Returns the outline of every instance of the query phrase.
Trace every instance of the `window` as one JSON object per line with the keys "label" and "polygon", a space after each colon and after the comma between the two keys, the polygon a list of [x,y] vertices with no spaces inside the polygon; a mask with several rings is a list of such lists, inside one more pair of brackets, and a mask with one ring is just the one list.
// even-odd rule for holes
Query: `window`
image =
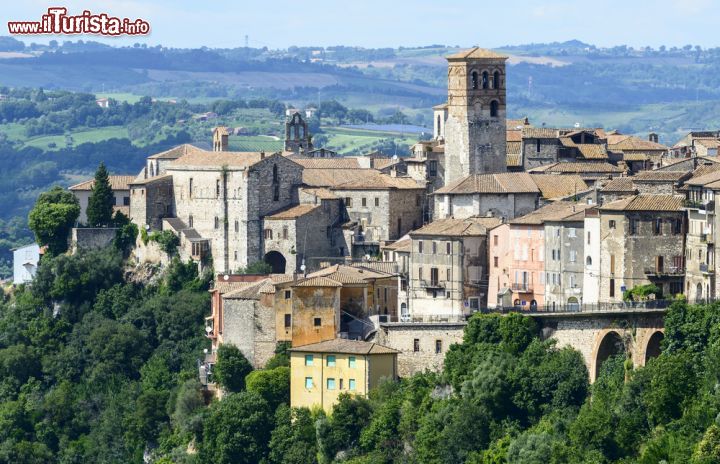
{"label": "window", "polygon": [[380,205],[380,201],[379,197],[375,197],[374,200],[374,205],[377,207],[381,206]]}
{"label": "window", "polygon": [[439,281],[439,273],[437,268],[431,268],[430,278],[431,280],[431,284],[433,285],[437,285]]}
{"label": "window", "polygon": [[326,366],[329,367],[335,367],[336,365],[336,356],[334,355],[328,355],[326,359]]}
{"label": "window", "polygon": [[424,268],[420,267],[418,269],[418,279],[421,280],[422,280],[423,276],[423,269]]}
{"label": "window", "polygon": [[499,259],[496,255],[493,259],[494,267],[497,268],[499,264]]}
{"label": "window", "polygon": [[422,202],[422,198],[420,194],[416,195],[415,202],[416,206],[421,206]]}
{"label": "window", "polygon": [[450,255],[451,253],[451,242],[446,242],[446,254]]}
{"label": "window", "polygon": [[[471,83],[472,89],[478,89],[479,82],[478,81],[478,75],[477,71],[473,71],[471,74]],[[439,115],[438,117],[438,128],[439,126]],[[438,131],[439,133],[439,128]]]}
{"label": "window", "polygon": [[487,71],[483,71],[482,76],[482,87],[483,89],[487,89],[489,85],[489,75]]}
{"label": "window", "polygon": [[274,184],[273,187],[273,201],[279,201],[280,193],[280,185],[278,184]]}
{"label": "window", "polygon": [[538,155],[541,151],[541,143],[540,139],[536,139],[536,153],[538,153]]}
{"label": "window", "polygon": [[418,242],[418,251],[419,253],[423,253],[423,242],[424,241],[420,240]]}
{"label": "window", "polygon": [[192,198],[193,196],[193,178],[190,178],[189,181],[189,198]]}
{"label": "window", "polygon": [[572,262],[576,262],[576,251],[574,250],[570,250],[569,255],[569,261]]}
{"label": "window", "polygon": [[591,256],[587,256],[586,261],[586,266],[591,266],[592,264],[592,260]]}
{"label": "window", "polygon": [[273,237],[272,229],[268,229],[270,228],[264,230],[264,238],[267,240],[272,239]]}
{"label": "window", "polygon": [[286,226],[284,226],[282,231],[282,235],[283,239],[287,239],[288,237],[288,227]]}
{"label": "window", "polygon": [[291,327],[291,314],[285,314],[284,317],[284,326],[286,329]]}
{"label": "window", "polygon": [[351,355],[348,359],[348,367],[351,368],[356,368],[356,357],[352,356]]}
{"label": "window", "polygon": [[655,235],[661,235],[662,231],[662,219],[658,218],[654,220],[653,229],[654,236]]}
{"label": "window", "polygon": [[638,227],[638,220],[636,219],[631,219],[630,222],[630,235],[637,235]]}
{"label": "window", "polygon": [[214,219],[214,227],[215,229],[219,229],[219,218],[216,216]]}
{"label": "window", "polygon": [[662,273],[664,270],[664,257],[662,256],[657,256],[656,259],[656,272],[658,273]]}
{"label": "window", "polygon": [[432,254],[437,254],[437,242],[433,241],[432,244]]}
{"label": "window", "polygon": [[216,197],[219,198],[220,196],[220,179],[216,180]]}
{"label": "window", "polygon": [[348,384],[348,389],[352,391],[355,391],[356,389],[356,383],[355,379],[349,379]]}
{"label": "window", "polygon": [[590,245],[591,238],[591,234],[588,230],[587,235],[587,244]]}
{"label": "window", "polygon": [[416,338],[416,339],[413,340],[413,351],[415,352],[419,352],[420,350],[420,340]]}
{"label": "window", "polygon": [[313,365],[314,357],[313,355],[305,355],[305,366],[311,366]]}
{"label": "window", "polygon": [[313,387],[313,381],[312,377],[306,377],[305,380],[305,388],[308,389],[312,389]]}
{"label": "window", "polygon": [[436,176],[437,174],[437,160],[430,160],[428,164],[428,175],[431,176]]}
{"label": "window", "polygon": [[498,246],[498,235],[494,235],[493,238],[493,244],[494,246]]}
{"label": "window", "polygon": [[615,271],[615,256],[614,254],[610,256],[610,271],[613,275]]}
{"label": "window", "polygon": [[500,73],[497,71],[496,70],[493,74],[493,89],[497,89],[500,88]]}
{"label": "window", "polygon": [[346,197],[345,200],[345,204],[346,208],[351,208],[352,206],[352,198],[350,197]]}
{"label": "window", "polygon": [[287,300],[291,298],[291,290],[285,290],[284,294],[284,298]]}
{"label": "window", "polygon": [[279,180],[279,174],[277,165],[273,165],[273,182],[278,182]]}
{"label": "window", "polygon": [[235,232],[239,232],[239,221],[237,220],[235,220],[234,224]]}
{"label": "window", "polygon": [[447,281],[451,281],[451,268],[447,268],[446,271],[446,279]]}
{"label": "window", "polygon": [[314,319],[314,326],[317,327],[321,326],[321,318],[317,317],[315,318]]}
{"label": "window", "polygon": [[574,228],[569,228],[568,231],[568,237],[573,238],[577,237],[576,236],[576,229]]}
{"label": "window", "polygon": [[191,229],[193,226],[193,217],[191,214],[188,219],[188,225]]}
{"label": "window", "polygon": [[362,207],[366,207],[367,205],[367,201],[366,197],[362,197],[361,199],[361,203]]}
{"label": "window", "polygon": [[609,222],[608,224],[610,229],[615,229],[616,227],[616,221],[614,220],[609,220]]}
{"label": "window", "polygon": [[442,351],[442,340],[436,340],[435,343],[435,352],[436,354],[440,354]]}
{"label": "window", "polygon": [[615,297],[615,279],[610,279],[609,282],[609,296],[611,297]]}
{"label": "window", "polygon": [[123,205],[125,206],[129,206],[130,204],[130,197],[126,196],[124,196],[123,199]]}
{"label": "window", "polygon": [[493,100],[490,105],[490,116],[493,117],[498,117],[499,109],[499,105],[498,101],[494,100]]}
{"label": "window", "polygon": [[673,222],[673,233],[677,235],[682,233],[682,220],[680,219],[675,219]]}

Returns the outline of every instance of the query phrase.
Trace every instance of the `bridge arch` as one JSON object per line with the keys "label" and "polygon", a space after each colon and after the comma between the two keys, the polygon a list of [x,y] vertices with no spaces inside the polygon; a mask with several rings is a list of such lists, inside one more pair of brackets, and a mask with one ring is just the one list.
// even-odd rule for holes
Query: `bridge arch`
{"label": "bridge arch", "polygon": [[626,344],[618,331],[610,329],[601,331],[598,335],[596,347],[593,354],[591,370],[591,382],[594,382],[600,374],[603,363],[612,356],[623,354],[627,352]]}
{"label": "bridge arch", "polygon": [[661,331],[655,331],[649,338],[644,350],[644,363],[646,363],[651,359],[657,357],[661,354],[661,343],[664,338],[664,333]]}

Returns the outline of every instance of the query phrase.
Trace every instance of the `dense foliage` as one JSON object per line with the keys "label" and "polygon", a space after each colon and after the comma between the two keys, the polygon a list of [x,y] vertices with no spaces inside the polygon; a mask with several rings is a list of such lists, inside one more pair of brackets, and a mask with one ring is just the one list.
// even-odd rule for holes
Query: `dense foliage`
{"label": "dense foliage", "polygon": [[101,162],[95,174],[94,181],[88,203],[86,212],[87,218],[87,225],[91,227],[101,227],[111,225],[113,214],[113,207],[115,204],[115,200],[109,179],[109,175],[104,163]]}

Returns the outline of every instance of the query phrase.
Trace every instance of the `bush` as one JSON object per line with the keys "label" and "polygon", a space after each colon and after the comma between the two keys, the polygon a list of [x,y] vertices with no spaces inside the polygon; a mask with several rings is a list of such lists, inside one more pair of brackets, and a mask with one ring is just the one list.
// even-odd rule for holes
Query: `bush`
{"label": "bush", "polygon": [[252,370],[252,366],[243,354],[235,345],[223,344],[217,349],[217,361],[214,368],[214,376],[218,384],[228,391],[233,392],[238,392],[245,389],[245,378]]}

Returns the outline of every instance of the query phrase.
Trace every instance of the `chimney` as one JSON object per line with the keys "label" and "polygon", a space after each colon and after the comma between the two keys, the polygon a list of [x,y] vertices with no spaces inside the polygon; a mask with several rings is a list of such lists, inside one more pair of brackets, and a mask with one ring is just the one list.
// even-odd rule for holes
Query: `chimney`
{"label": "chimney", "polygon": [[265,154],[264,150],[260,152],[260,156],[261,160],[265,159]]}

